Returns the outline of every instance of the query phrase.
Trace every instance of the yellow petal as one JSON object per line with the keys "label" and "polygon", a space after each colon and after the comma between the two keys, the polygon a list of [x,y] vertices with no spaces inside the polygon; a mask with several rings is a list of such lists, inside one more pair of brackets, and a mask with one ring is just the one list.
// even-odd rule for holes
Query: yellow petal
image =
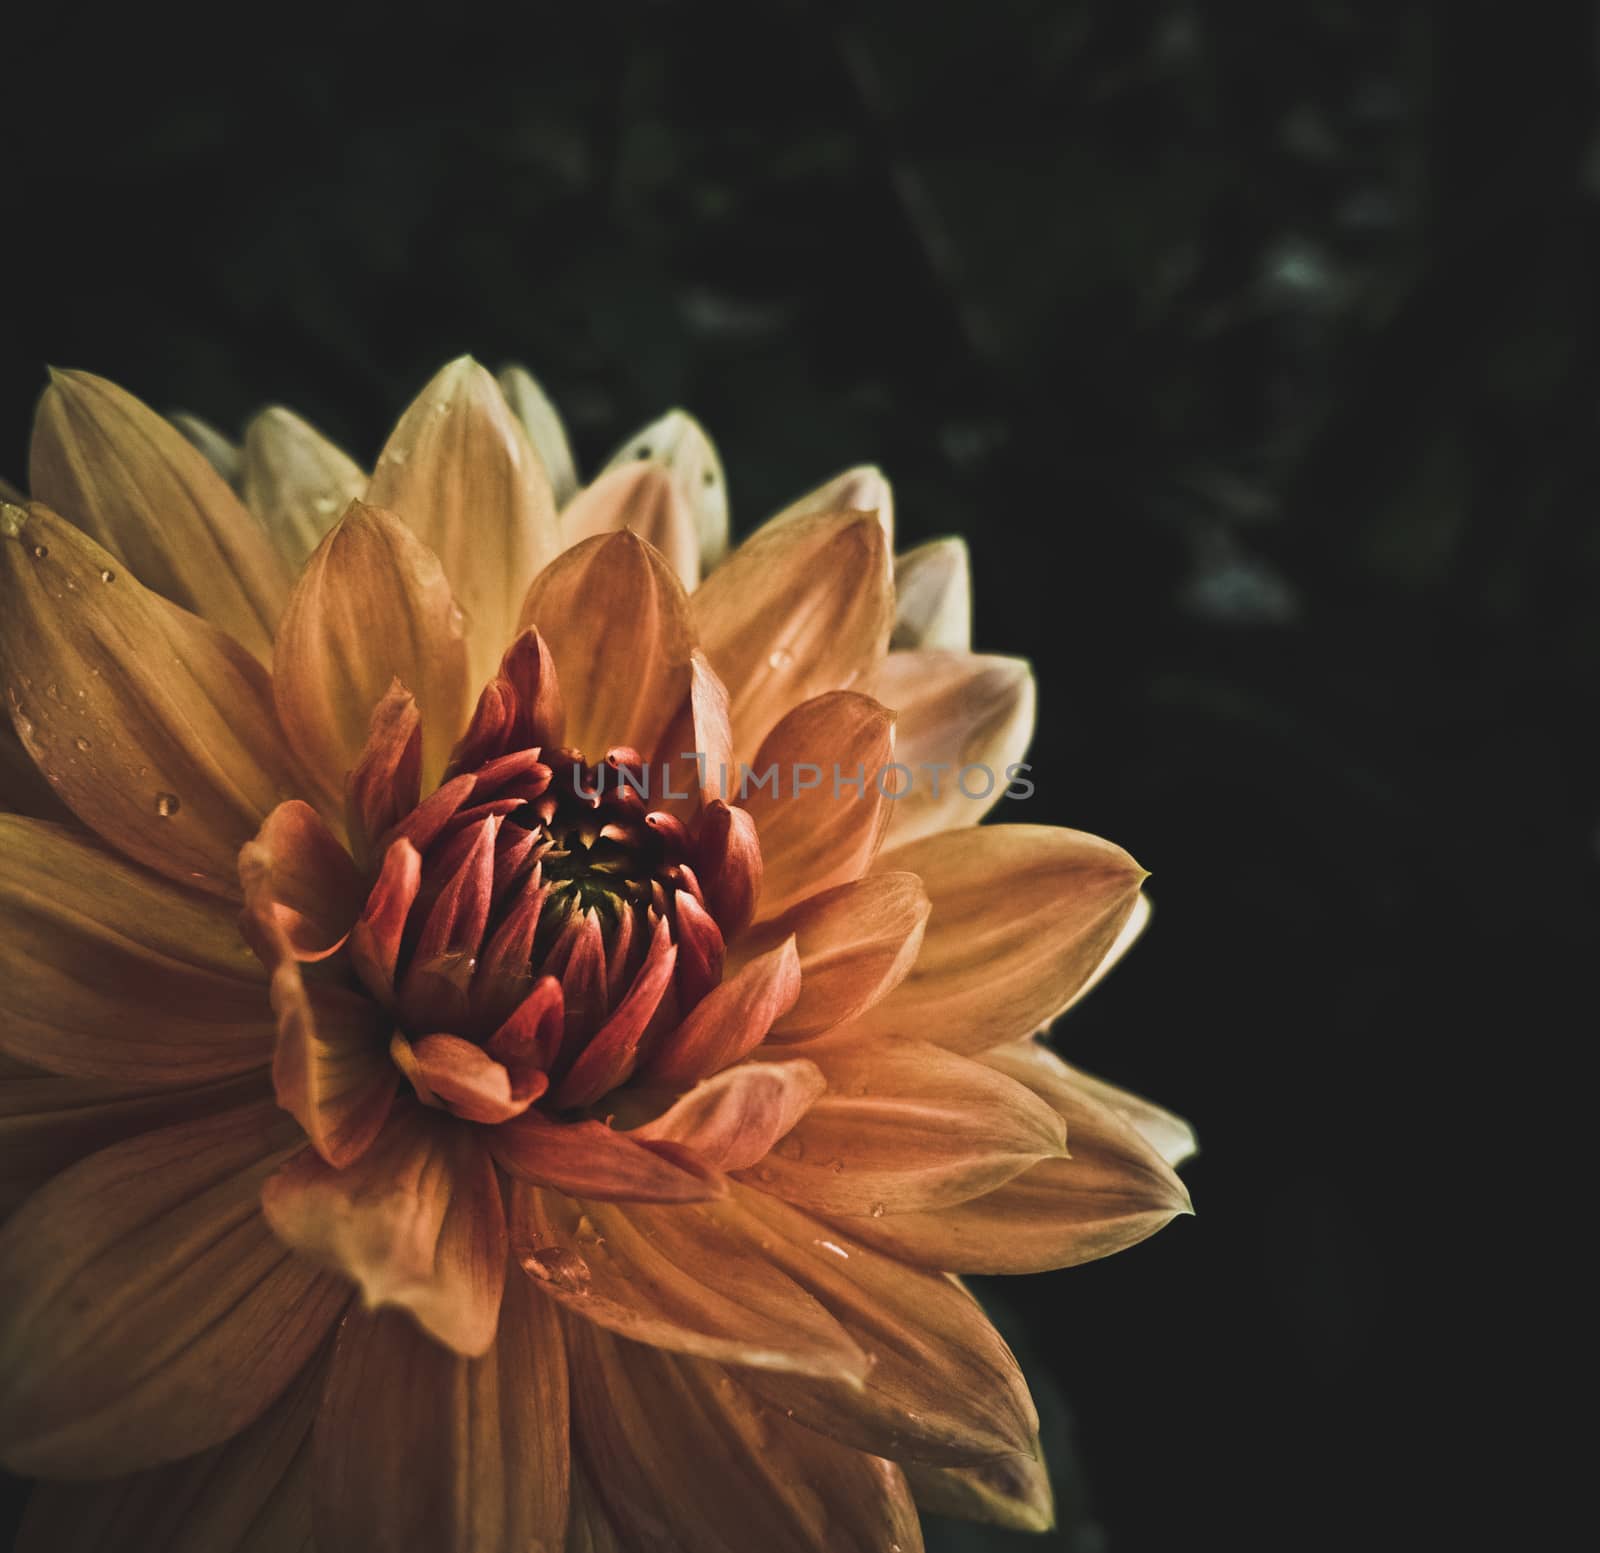
{"label": "yellow petal", "polygon": [[356,502],[324,539],[303,569],[280,625],[274,663],[274,683],[280,718],[291,744],[318,779],[326,803],[335,813],[342,807],[346,775],[357,765],[367,740],[372,712],[397,678],[415,698],[423,727],[423,791],[432,789],[465,722],[470,701],[467,658],[460,617],[438,559],[393,513]]}
{"label": "yellow petal", "polygon": [[264,1178],[293,1145],[294,1125],[265,1102],[135,1138],[83,1160],[29,1199],[0,1233],[0,1285],[8,1291],[0,1315],[0,1457],[14,1472],[61,1477],[105,1476],[144,1469],[209,1448],[256,1420],[310,1359],[348,1298],[342,1288],[275,1240],[256,1207]]}
{"label": "yellow petal", "polygon": [[84,372],[55,372],[36,413],[29,479],[33,496],[66,516],[103,547],[119,570],[131,570],[147,586],[218,626],[264,662],[270,657],[273,630],[289,589],[289,569],[265,532],[202,455],[173,426],[117,386]]}
{"label": "yellow petal", "polygon": [[239,480],[242,499],[295,567],[299,567],[352,501],[365,495],[368,477],[352,459],[299,416],[280,406],[271,406],[257,413],[246,427]]}
{"label": "yellow petal", "polygon": [[227,635],[141,586],[118,561],[50,510],[0,507],[0,658],[6,665],[5,687],[18,735],[63,802],[119,850],[170,877],[236,898],[235,854],[274,805],[303,787],[304,779],[284,745],[266,672]]}
{"label": "yellow petal", "polygon": [[814,1060],[828,1080],[829,1092],[814,1103],[772,1155],[740,1178],[812,1210],[832,1214],[873,1216],[946,1207],[989,1191],[1045,1159],[1066,1154],[1066,1130],[1053,1109],[1023,1085],[968,1058],[916,1040],[858,1038],[853,1027],[828,1038],[785,1051]]}
{"label": "yellow petal", "polygon": [[497,375],[497,381],[508,406],[521,424],[546,471],[557,507],[564,506],[574,494],[578,484],[574,460],[563,422],[552,402],[529,372],[519,365],[504,367]]}
{"label": "yellow petal", "polygon": [[729,692],[735,757],[747,762],[766,734],[787,710],[820,694],[866,681],[886,651],[893,606],[889,556],[882,529],[873,515],[847,512],[807,516],[766,526],[747,539],[700,587],[693,599],[697,638]]}
{"label": "yellow petal", "polygon": [[570,546],[591,537],[629,530],[659,550],[684,587],[692,591],[700,577],[699,536],[692,511],[669,471],[654,462],[633,462],[606,471],[573,498],[561,515],[562,536]]}
{"label": "yellow petal", "polygon": [[368,500],[398,513],[440,561],[456,600],[465,614],[472,685],[480,685],[490,676],[511,640],[520,605],[536,573],[557,555],[560,545],[550,481],[536,452],[489,372],[465,356],[441,369],[406,412],[387,442],[371,477]]}
{"label": "yellow petal", "polygon": [[569,1444],[567,1363],[557,1311],[519,1278],[507,1290],[495,1341],[480,1357],[466,1358],[440,1347],[399,1314],[351,1312],[341,1329],[314,1441],[318,1544],[345,1553],[562,1553],[572,1464]]}
{"label": "yellow petal", "polygon": [[[697,541],[693,573],[696,581],[720,563],[727,551],[729,532],[728,500],[725,476],[715,448],[702,426],[686,412],[676,408],[643,428],[620,447],[602,471],[602,478],[609,472],[632,465],[647,464],[668,474],[690,518],[690,527]],[[685,586],[692,588],[696,585],[685,577]]]}
{"label": "yellow petal", "polygon": [[969,553],[964,539],[951,537],[927,543],[894,559],[896,610],[891,646],[896,649],[926,649],[965,652],[971,649],[972,594]]}
{"label": "yellow petal", "polygon": [[933,904],[920,955],[909,977],[888,997],[861,1016],[854,1027],[862,1033],[913,1035],[960,1052],[976,1052],[1035,1031],[1069,1004],[1104,957],[1135,906],[1144,872],[1120,847],[1085,833],[1035,825],[1007,825],[944,832],[882,854],[877,868],[907,870],[920,876]]}
{"label": "yellow petal", "polygon": [[1012,768],[1022,762],[1034,730],[1036,690],[1031,667],[1021,659],[927,650],[889,653],[875,680],[875,696],[896,713],[896,761],[910,771],[895,774],[902,794],[893,802],[885,845],[892,848],[943,830],[974,825],[997,804],[1013,781]]}
{"label": "yellow petal", "polygon": [[696,1085],[653,1120],[629,1131],[627,1136],[645,1140],[667,1140],[684,1145],[717,1169],[731,1171],[755,1165],[790,1131],[826,1088],[826,1080],[814,1063],[799,1059],[785,1062],[750,1062],[728,1069]]}
{"label": "yellow petal", "polygon": [[1055,1505],[1045,1464],[1038,1455],[1017,1454],[965,1467],[945,1467],[909,1462],[904,1470],[918,1508],[952,1518],[996,1525],[1014,1531],[1038,1534],[1051,1530],[1055,1524]]}
{"label": "yellow petal", "polygon": [[230,488],[237,492],[242,451],[239,445],[217,428],[201,418],[182,411],[168,413],[167,419],[205,459]]}
{"label": "yellow petal", "polygon": [[295,1250],[356,1280],[368,1310],[392,1305],[408,1311],[439,1342],[470,1358],[485,1353],[494,1339],[505,1273],[506,1228],[493,1167],[477,1136],[453,1118],[407,1103],[396,1105],[378,1138],[353,1164],[336,1171],[309,1149],[302,1151],[264,1185],[261,1207],[274,1231]]}

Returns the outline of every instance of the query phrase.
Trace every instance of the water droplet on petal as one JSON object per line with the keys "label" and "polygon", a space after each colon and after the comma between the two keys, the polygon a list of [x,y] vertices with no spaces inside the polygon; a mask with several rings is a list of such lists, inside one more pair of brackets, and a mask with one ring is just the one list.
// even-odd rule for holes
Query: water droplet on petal
{"label": "water droplet on petal", "polygon": [[534,1251],[520,1258],[520,1265],[530,1276],[572,1294],[586,1294],[589,1290],[591,1275],[588,1265],[580,1255],[566,1248],[550,1247]]}
{"label": "water droplet on petal", "polygon": [[162,791],[156,793],[154,805],[157,816],[163,818],[169,818],[176,814],[180,808],[181,804],[179,797],[171,792]]}
{"label": "water droplet on petal", "polygon": [[31,547],[31,553],[35,559],[41,560],[47,558],[49,554],[48,547],[42,544],[36,544]]}
{"label": "water droplet on petal", "polygon": [[768,660],[769,665],[772,669],[781,671],[792,667],[794,663],[793,655],[784,649],[777,649],[770,654]]}
{"label": "water droplet on petal", "polygon": [[102,568],[99,574],[101,581],[106,584],[112,584],[116,579],[116,575],[115,571],[109,568]]}
{"label": "water droplet on petal", "polygon": [[879,1201],[870,1205],[869,1213],[872,1218],[877,1219],[882,1218],[885,1214],[887,1206]]}
{"label": "water droplet on petal", "polygon": [[81,752],[88,753],[91,748],[91,743],[86,737],[78,736],[74,742],[77,749]]}
{"label": "water droplet on petal", "polygon": [[327,492],[315,498],[313,504],[315,511],[322,516],[332,513],[338,505],[337,493]]}
{"label": "water droplet on petal", "polygon": [[385,450],[383,456],[383,461],[398,465],[405,463],[408,457],[408,450],[401,447],[392,447]]}

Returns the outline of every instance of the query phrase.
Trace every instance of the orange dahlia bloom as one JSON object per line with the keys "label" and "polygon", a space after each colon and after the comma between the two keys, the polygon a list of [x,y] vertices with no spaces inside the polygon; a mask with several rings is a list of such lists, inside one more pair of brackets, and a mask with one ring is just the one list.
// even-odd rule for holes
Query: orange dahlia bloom
{"label": "orange dahlia bloom", "polygon": [[771,520],[729,554],[722,471],[702,431],[676,412],[647,430],[580,491],[559,422],[526,373],[496,380],[468,360],[444,368],[400,421],[370,477],[288,411],[265,411],[239,449],[194,423],[183,432],[99,378],[60,373],[40,404],[28,501],[0,504],[0,665],[15,727],[0,768],[0,1008],[5,1227],[0,1233],[0,1438],[7,1467],[38,1477],[22,1548],[483,1552],[610,1549],[912,1553],[919,1505],[1039,1529],[1052,1517],[1031,1399],[1012,1354],[953,1275],[1054,1269],[1123,1248],[1189,1208],[1173,1166],[1193,1144],[1175,1117],[1066,1066],[1035,1036],[1117,957],[1142,923],[1141,869],[1116,845],[1061,828],[975,825],[987,807],[953,773],[1019,763],[1031,729],[1034,687],[1025,663],[970,653],[965,551],[949,540],[892,560],[889,490],[875,470],[850,471]]}

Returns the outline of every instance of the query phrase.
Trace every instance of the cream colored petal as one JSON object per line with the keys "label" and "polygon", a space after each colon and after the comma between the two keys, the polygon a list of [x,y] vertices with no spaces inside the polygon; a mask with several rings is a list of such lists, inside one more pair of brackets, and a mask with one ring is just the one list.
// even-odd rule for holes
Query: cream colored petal
{"label": "cream colored petal", "polygon": [[616,745],[652,751],[690,690],[691,639],[687,596],[661,554],[632,533],[625,531],[588,540],[566,552],[537,578],[523,606],[520,628],[536,627],[553,657],[567,714],[567,742],[595,761]]}
{"label": "cream colored petal", "polygon": [[1038,1455],[1017,1454],[965,1467],[942,1467],[921,1463],[907,1463],[905,1472],[918,1508],[952,1518],[996,1525],[1013,1531],[1037,1534],[1051,1530],[1055,1524],[1055,1505],[1045,1464]]}
{"label": "cream colored petal", "polygon": [[814,1063],[799,1059],[785,1062],[749,1062],[724,1071],[694,1086],[658,1117],[630,1131],[628,1135],[643,1140],[667,1140],[688,1147],[716,1169],[732,1171],[756,1165],[790,1131],[826,1088],[826,1080]]}
{"label": "cream colored petal", "polygon": [[274,662],[274,683],[279,715],[290,742],[319,781],[325,804],[335,813],[342,809],[345,780],[366,747],[372,713],[397,678],[415,697],[423,728],[423,791],[433,788],[467,719],[470,702],[467,656],[460,616],[438,559],[395,514],[357,502],[327,535],[304,568],[282,619]]}
{"label": "cream colored petal", "polygon": [[355,1553],[562,1553],[567,1524],[570,1475],[567,1362],[557,1311],[519,1278],[508,1286],[494,1343],[482,1356],[468,1359],[447,1351],[398,1314],[351,1312],[342,1327],[314,1440],[318,1546]]}
{"label": "cream colored petal", "polygon": [[593,1326],[568,1317],[575,1433],[587,1471],[600,1488],[624,1548],[736,1553],[922,1553],[920,1526],[898,1467],[850,1449],[783,1417],[783,1410],[760,1403],[721,1367],[623,1343]]}
{"label": "cream colored petal", "polygon": [[264,1067],[272,1055],[273,1025],[265,973],[239,937],[235,909],[211,897],[197,895],[129,863],[88,838],[40,821],[0,815],[0,983],[6,987],[6,1016],[0,1023],[0,1051],[48,1071],[154,1087],[202,1082]]}
{"label": "cream colored petal", "polygon": [[896,713],[896,762],[909,769],[898,773],[885,846],[896,847],[939,831],[977,824],[1001,799],[1013,781],[1013,768],[1022,762],[1034,731],[1036,689],[1031,667],[1021,659],[926,650],[890,653],[877,673],[875,696]]}
{"label": "cream colored petal", "polygon": [[804,518],[850,511],[868,513],[876,516],[888,547],[892,551],[894,535],[894,504],[890,484],[879,468],[873,465],[859,465],[845,471],[798,498],[768,521],[768,525],[784,524]]}
{"label": "cream colored petal", "polygon": [[306,1365],[280,1398],[255,1422],[228,1441],[171,1466],[98,1483],[38,1483],[30,1497],[15,1553],[262,1553],[312,1553],[311,1432],[321,1399],[325,1365],[318,1359]]}
{"label": "cream colored petal", "polygon": [[238,490],[242,450],[239,445],[213,425],[199,417],[182,411],[170,412],[167,418],[233,490]]}
{"label": "cream colored petal", "polygon": [[1153,909],[1149,896],[1141,893],[1135,902],[1133,909],[1097,966],[1074,995],[1068,1007],[1075,1006],[1114,968],[1147,928]]}
{"label": "cream colored petal", "polygon": [[697,639],[729,692],[735,757],[745,762],[787,710],[820,694],[865,683],[886,651],[893,607],[888,546],[875,516],[847,512],[802,517],[794,521],[770,524],[754,533],[702,584],[693,601]]}
{"label": "cream colored petal", "polygon": [[685,589],[694,590],[700,579],[700,539],[693,512],[669,470],[654,462],[633,462],[608,470],[576,495],[561,514],[562,535],[568,546],[596,536],[628,530],[659,549]]}
{"label": "cream colored petal", "polygon": [[458,1120],[408,1102],[396,1105],[377,1140],[348,1168],[335,1170],[307,1148],[264,1184],[261,1201],[268,1223],[289,1246],[357,1281],[368,1310],[391,1305],[407,1311],[439,1342],[470,1358],[485,1353],[493,1341],[505,1274],[506,1230],[494,1168],[478,1137]]}
{"label": "cream colored petal", "polygon": [[367,475],[351,458],[303,419],[284,407],[272,406],[257,413],[246,427],[238,483],[242,499],[295,567],[301,566],[351,502],[366,495]]}
{"label": "cream colored petal", "polygon": [[849,1383],[859,1382],[869,1368],[865,1355],[813,1298],[775,1268],[742,1235],[714,1215],[715,1203],[664,1207],[578,1202],[553,1192],[515,1184],[509,1206],[514,1257],[542,1291],[583,1321],[596,1323],[638,1343],[755,1367],[823,1375]]}
{"label": "cream colored petal", "polygon": [[758,921],[770,921],[808,896],[863,876],[879,850],[891,807],[878,776],[893,759],[893,716],[872,698],[852,692],[832,692],[797,706],[774,727],[755,756],[748,782],[741,771],[741,804],[756,821],[764,870],[763,888],[757,910]]}
{"label": "cream colored petal", "polygon": [[36,412],[29,478],[33,497],[65,515],[108,552],[117,568],[130,570],[147,586],[220,627],[263,662],[270,658],[273,630],[289,590],[289,569],[266,533],[197,449],[173,426],[117,386],[84,372],[55,372]]}
{"label": "cream colored petal", "polygon": [[497,373],[497,382],[510,409],[521,424],[546,471],[557,506],[564,506],[576,492],[578,483],[574,459],[561,417],[539,384],[525,368],[511,364]]}
{"label": "cream colored petal", "polygon": [[227,635],[144,588],[110,555],[47,508],[0,507],[0,659],[5,665],[5,692],[21,742],[64,803],[120,851],[186,884],[236,898],[236,853],[276,802],[301,790],[305,780],[283,743],[266,671]]}
{"label": "cream colored petal", "polygon": [[57,1477],[107,1476],[144,1469],[210,1448],[256,1420],[311,1358],[348,1297],[342,1288],[275,1240],[257,1208],[262,1182],[294,1142],[294,1124],[263,1102],[119,1143],[69,1169],[24,1204],[0,1234],[0,1403],[0,1457],[14,1472]]}
{"label": "cream colored petal", "polygon": [[440,560],[456,600],[465,614],[472,685],[481,685],[493,672],[511,639],[521,603],[536,573],[559,553],[560,542],[550,481],[532,444],[489,373],[466,356],[442,368],[406,412],[387,442],[371,477],[368,500],[398,513]]}
{"label": "cream colored petal", "polygon": [[891,646],[895,649],[924,649],[963,652],[971,650],[972,590],[969,553],[964,539],[951,537],[927,543],[895,558],[894,571],[896,610]]}
{"label": "cream colored petal", "polygon": [[1104,957],[1134,908],[1145,872],[1120,847],[1086,833],[1033,825],[1006,825],[944,832],[882,854],[876,867],[914,872],[921,877],[933,904],[920,955],[908,979],[855,1023],[860,1033],[911,1035],[970,1054],[1032,1032],[1066,1008]]}
{"label": "cream colored petal", "polygon": [[[725,475],[715,448],[702,426],[686,412],[676,408],[640,430],[617,450],[601,474],[641,463],[658,468],[670,477],[688,513],[699,544],[694,572],[696,580],[716,567],[726,554],[729,536],[729,509]],[[695,586],[685,578],[686,587]]]}
{"label": "cream colored petal", "polygon": [[947,1207],[987,1192],[1047,1159],[1067,1153],[1067,1131],[1051,1107],[1019,1083],[968,1058],[924,1042],[891,1038],[860,1038],[852,1028],[823,1040],[781,1050],[811,1059],[822,1069],[829,1086],[768,1158],[740,1178],[819,1213],[872,1216]]}

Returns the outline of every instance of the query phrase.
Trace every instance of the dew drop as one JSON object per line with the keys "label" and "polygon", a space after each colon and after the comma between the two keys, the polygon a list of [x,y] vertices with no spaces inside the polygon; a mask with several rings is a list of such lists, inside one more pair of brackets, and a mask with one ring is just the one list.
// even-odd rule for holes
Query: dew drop
{"label": "dew drop", "polygon": [[77,749],[81,752],[86,753],[90,751],[91,747],[91,743],[86,737],[78,736],[74,742]]}
{"label": "dew drop", "polygon": [[333,512],[338,504],[338,498],[336,494],[329,492],[316,497],[313,502],[314,510],[321,515],[327,515]]}
{"label": "dew drop", "polygon": [[870,1205],[869,1212],[871,1218],[880,1219],[885,1215],[886,1209],[886,1205],[880,1202],[876,1202]]}
{"label": "dew drop", "polygon": [[100,571],[99,575],[102,582],[106,584],[112,584],[116,579],[116,574],[114,570],[105,568]]}
{"label": "dew drop", "polygon": [[592,1275],[587,1263],[580,1255],[563,1247],[550,1247],[534,1251],[520,1258],[520,1265],[530,1276],[573,1294],[588,1294]]}
{"label": "dew drop", "polygon": [[31,553],[35,559],[42,560],[48,557],[49,553],[48,547],[42,544],[36,544],[31,547]]}
{"label": "dew drop", "polygon": [[156,792],[154,803],[155,813],[162,818],[170,818],[178,812],[181,806],[179,797],[173,793],[165,791]]}
{"label": "dew drop", "polygon": [[844,1170],[844,1163],[841,1158],[831,1161],[828,1168],[835,1174],[841,1174]]}
{"label": "dew drop", "polygon": [[793,655],[784,649],[777,649],[770,654],[768,660],[769,666],[775,670],[785,670],[793,666],[794,662]]}
{"label": "dew drop", "polygon": [[652,447],[648,444],[642,444],[636,450],[636,457],[641,460],[648,460],[652,455]]}
{"label": "dew drop", "polygon": [[383,461],[389,463],[397,465],[404,464],[408,457],[408,450],[399,446],[386,449],[383,454]]}
{"label": "dew drop", "polygon": [[712,487],[715,483],[716,477],[714,471],[708,469],[703,472],[702,482],[705,487]]}

